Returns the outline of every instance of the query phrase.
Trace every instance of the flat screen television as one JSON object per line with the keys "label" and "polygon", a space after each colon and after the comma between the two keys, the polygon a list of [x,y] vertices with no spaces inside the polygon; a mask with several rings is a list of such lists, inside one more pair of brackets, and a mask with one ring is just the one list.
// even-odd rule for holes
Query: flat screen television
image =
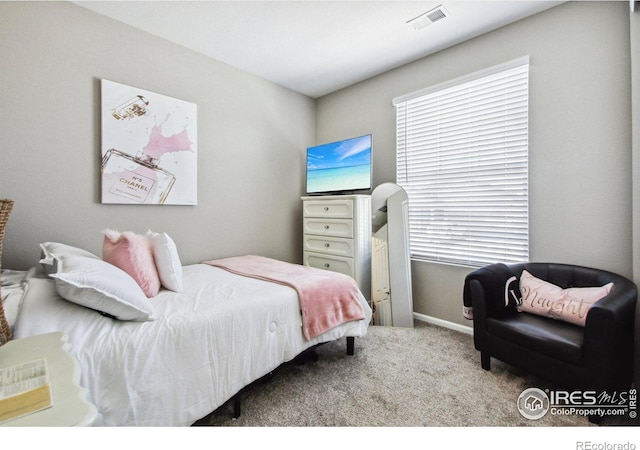
{"label": "flat screen television", "polygon": [[306,194],[311,195],[346,194],[371,189],[372,177],[372,134],[361,136],[307,148],[306,159]]}

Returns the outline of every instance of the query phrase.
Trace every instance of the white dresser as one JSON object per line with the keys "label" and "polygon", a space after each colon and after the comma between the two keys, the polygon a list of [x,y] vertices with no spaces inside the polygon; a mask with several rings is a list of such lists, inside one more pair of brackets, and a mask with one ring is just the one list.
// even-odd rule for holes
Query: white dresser
{"label": "white dresser", "polygon": [[303,264],[309,266],[347,274],[355,279],[366,299],[370,301],[371,297],[371,214],[370,197],[366,195],[335,195],[331,196],[322,196],[302,197],[303,203]]}

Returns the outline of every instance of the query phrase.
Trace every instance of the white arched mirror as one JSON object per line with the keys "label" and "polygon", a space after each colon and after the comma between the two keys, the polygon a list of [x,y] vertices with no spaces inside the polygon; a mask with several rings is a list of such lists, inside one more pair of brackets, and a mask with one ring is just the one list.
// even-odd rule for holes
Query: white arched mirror
{"label": "white arched mirror", "polygon": [[409,241],[408,214],[408,197],[404,189],[393,183],[383,183],[375,188],[371,195],[372,227],[372,300],[375,310],[375,324],[402,327],[413,327],[413,311]]}

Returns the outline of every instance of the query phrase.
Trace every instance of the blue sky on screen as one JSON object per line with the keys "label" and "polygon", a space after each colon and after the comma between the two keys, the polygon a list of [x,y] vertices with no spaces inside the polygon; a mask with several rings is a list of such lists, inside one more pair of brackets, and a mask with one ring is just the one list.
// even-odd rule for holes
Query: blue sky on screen
{"label": "blue sky on screen", "polygon": [[342,141],[321,145],[308,149],[308,153],[307,166],[309,170],[316,170],[332,168],[346,167],[367,164],[370,162],[371,152],[371,136],[367,135],[361,137],[349,139]]}

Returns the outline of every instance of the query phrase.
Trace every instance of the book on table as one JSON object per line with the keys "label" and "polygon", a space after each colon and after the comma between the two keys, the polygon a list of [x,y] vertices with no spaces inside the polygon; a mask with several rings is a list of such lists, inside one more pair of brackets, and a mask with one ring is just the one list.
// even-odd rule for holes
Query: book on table
{"label": "book on table", "polygon": [[0,369],[0,423],[4,422],[51,407],[53,404],[46,358],[39,359]]}

